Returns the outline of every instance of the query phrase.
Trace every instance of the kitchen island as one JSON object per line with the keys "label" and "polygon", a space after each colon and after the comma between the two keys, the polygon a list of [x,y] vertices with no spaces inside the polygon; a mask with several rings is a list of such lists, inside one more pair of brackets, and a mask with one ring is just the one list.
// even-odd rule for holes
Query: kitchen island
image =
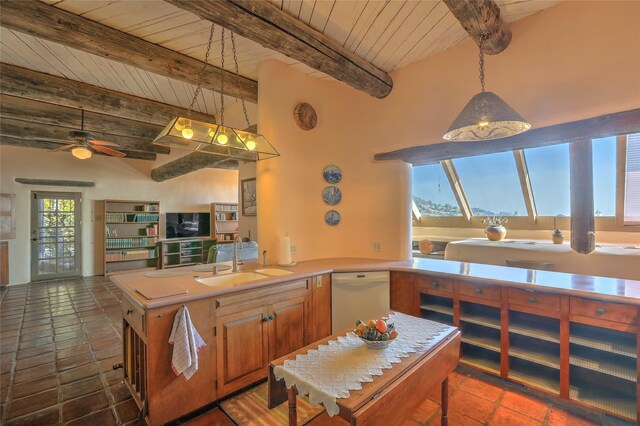
{"label": "kitchen island", "polygon": [[[125,379],[150,424],[160,424],[186,414],[266,377],[268,362],[331,334],[330,276],[332,272],[391,270],[391,309],[457,326],[463,332],[462,363],[544,392],[630,420],[638,417],[638,307],[640,303],[640,285],[638,281],[429,259],[392,262],[367,259],[347,259],[341,258],[300,262],[294,267],[277,269],[291,271],[284,275],[253,275],[252,280],[204,285],[213,273],[183,268],[172,277],[148,277],[142,272],[111,277],[122,290]],[[175,313],[183,305],[189,309],[193,323],[207,345],[199,354],[200,370],[188,381],[174,375],[170,368],[171,348],[167,343]],[[260,271],[260,265],[245,264],[240,272]]]}

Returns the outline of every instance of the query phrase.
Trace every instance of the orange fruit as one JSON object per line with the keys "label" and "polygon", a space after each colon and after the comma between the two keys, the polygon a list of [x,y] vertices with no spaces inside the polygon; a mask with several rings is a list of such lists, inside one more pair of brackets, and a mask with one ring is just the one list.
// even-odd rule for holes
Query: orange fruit
{"label": "orange fruit", "polygon": [[359,332],[363,332],[367,329],[367,325],[363,323],[361,323],[357,326],[357,330],[361,331]]}
{"label": "orange fruit", "polygon": [[376,323],[376,329],[382,334],[384,334],[387,330],[387,324],[382,320],[377,320]]}
{"label": "orange fruit", "polygon": [[396,330],[393,330],[390,334],[390,339],[395,339],[397,337],[398,333]]}
{"label": "orange fruit", "polygon": [[376,326],[376,321],[372,319],[367,322],[367,326],[370,328],[375,328]]}

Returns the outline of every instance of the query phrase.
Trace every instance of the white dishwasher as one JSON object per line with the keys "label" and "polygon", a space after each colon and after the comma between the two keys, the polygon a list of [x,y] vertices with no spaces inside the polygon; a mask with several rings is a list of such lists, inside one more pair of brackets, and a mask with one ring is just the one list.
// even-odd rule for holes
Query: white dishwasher
{"label": "white dishwasher", "polygon": [[331,278],[332,310],[332,334],[349,327],[355,327],[355,321],[359,319],[366,321],[379,315],[390,309],[390,275],[388,271],[378,272],[333,273]]}

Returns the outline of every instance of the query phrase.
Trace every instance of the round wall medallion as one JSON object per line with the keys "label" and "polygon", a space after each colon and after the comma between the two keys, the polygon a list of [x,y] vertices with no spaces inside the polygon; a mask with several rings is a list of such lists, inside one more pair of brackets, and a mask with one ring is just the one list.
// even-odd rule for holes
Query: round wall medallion
{"label": "round wall medallion", "polygon": [[342,195],[340,189],[334,186],[328,186],[323,190],[322,197],[325,203],[329,205],[336,205],[341,202]]}
{"label": "round wall medallion", "polygon": [[333,226],[337,225],[340,221],[341,218],[340,213],[334,210],[329,210],[325,215],[325,221],[328,225]]}
{"label": "round wall medallion", "polygon": [[326,182],[329,183],[334,184],[340,182],[342,175],[341,169],[334,165],[328,165],[330,166],[326,166],[323,170],[323,176]]}
{"label": "round wall medallion", "polygon": [[314,109],[310,104],[306,103],[301,103],[295,106],[294,113],[294,119],[296,123],[301,129],[306,130],[310,130],[314,128],[317,124],[317,117],[316,113]]}

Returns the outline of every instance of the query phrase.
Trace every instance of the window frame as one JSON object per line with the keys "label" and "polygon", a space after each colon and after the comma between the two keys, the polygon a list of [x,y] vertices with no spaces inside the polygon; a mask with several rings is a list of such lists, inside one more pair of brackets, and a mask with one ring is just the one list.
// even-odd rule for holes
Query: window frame
{"label": "window frame", "polygon": [[[509,220],[508,228],[515,230],[544,230],[553,229],[554,223],[561,229],[571,229],[571,216],[538,216],[535,201],[535,195],[533,191],[525,154],[523,149],[511,150],[514,155],[522,192],[527,210],[527,216],[507,216]],[[452,160],[443,160],[439,162],[448,178],[451,187],[463,215],[455,217],[447,216],[424,216],[416,217],[414,211],[412,223],[412,227],[457,228],[478,228],[482,229],[487,226],[481,222],[484,216],[474,216],[461,181]],[[640,225],[624,225],[624,196],[627,134],[616,136],[616,203],[615,216],[595,216],[595,229],[601,231],[611,231],[640,232]]]}

